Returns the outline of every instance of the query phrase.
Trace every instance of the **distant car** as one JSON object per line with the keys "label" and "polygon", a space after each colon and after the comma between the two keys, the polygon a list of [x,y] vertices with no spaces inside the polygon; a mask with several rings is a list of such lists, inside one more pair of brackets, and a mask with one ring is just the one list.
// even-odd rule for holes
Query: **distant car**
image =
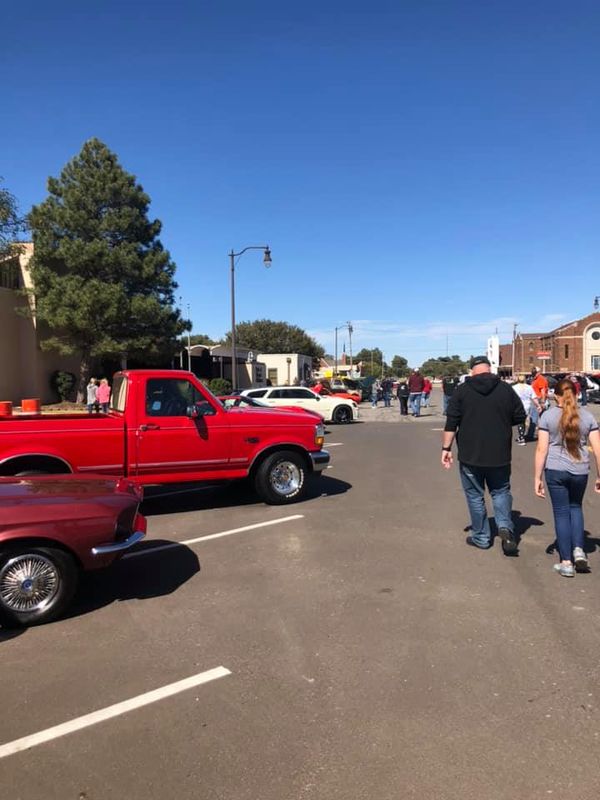
{"label": "distant car", "polygon": [[72,598],[82,572],[107,566],[145,536],[146,520],[137,512],[143,493],[128,479],[65,475],[32,475],[19,477],[0,477],[0,623],[9,627],[33,625],[47,622],[57,617],[65,610]]}
{"label": "distant car", "polygon": [[217,397],[227,409],[240,407],[257,408],[265,409],[266,408],[273,408],[273,410],[298,412],[302,411],[315,417],[321,422],[324,420],[323,415],[316,411],[294,405],[274,407],[263,401],[256,398],[245,395],[225,395]]}
{"label": "distant car", "polygon": [[334,395],[320,396],[310,389],[298,386],[279,386],[257,389],[245,390],[242,395],[261,400],[271,406],[278,407],[292,406],[318,412],[323,415],[325,421],[346,424],[358,419],[358,407],[355,402],[338,398]]}

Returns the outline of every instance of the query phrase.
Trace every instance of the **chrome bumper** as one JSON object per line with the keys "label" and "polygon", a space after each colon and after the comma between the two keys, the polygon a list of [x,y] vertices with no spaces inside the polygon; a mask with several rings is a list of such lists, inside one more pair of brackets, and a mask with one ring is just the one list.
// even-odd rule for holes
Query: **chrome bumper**
{"label": "chrome bumper", "polygon": [[145,533],[141,531],[135,531],[126,539],[122,541],[109,543],[96,546],[91,551],[92,555],[97,556],[120,552],[128,549],[143,539],[145,535]]}
{"label": "chrome bumper", "polygon": [[330,460],[330,456],[329,452],[325,450],[314,452],[309,453],[312,462],[312,466],[313,472],[320,472],[329,464]]}

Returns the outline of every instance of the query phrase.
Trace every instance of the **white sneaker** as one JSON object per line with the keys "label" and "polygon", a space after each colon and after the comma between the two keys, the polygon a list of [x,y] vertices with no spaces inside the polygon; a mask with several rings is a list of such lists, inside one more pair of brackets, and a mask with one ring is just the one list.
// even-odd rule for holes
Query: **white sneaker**
{"label": "white sneaker", "polygon": [[573,560],[576,572],[585,573],[590,572],[587,557],[583,549],[578,547],[573,549]]}
{"label": "white sneaker", "polygon": [[566,577],[574,577],[575,573],[574,567],[571,565],[565,565],[561,563],[553,564],[553,569],[558,572],[561,576]]}

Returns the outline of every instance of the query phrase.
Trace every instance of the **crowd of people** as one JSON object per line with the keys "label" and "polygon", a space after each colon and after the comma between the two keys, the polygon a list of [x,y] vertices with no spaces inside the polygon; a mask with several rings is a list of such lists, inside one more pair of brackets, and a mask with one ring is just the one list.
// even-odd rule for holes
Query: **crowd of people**
{"label": "crowd of people", "polygon": [[474,359],[470,377],[454,388],[447,404],[441,463],[447,470],[453,465],[453,443],[457,444],[460,479],[471,518],[471,532],[466,541],[469,546],[485,550],[492,546],[491,531],[485,504],[486,487],[491,496],[497,528],[505,556],[518,555],[518,544],[512,515],[511,462],[512,428],[518,427],[517,444],[537,438],[534,471],[533,489],[536,497],[545,498],[547,488],[552,504],[559,560],[553,567],[562,577],[573,577],[576,572],[589,572],[589,567],[585,549],[584,519],[582,506],[590,471],[590,450],[595,458],[597,474],[593,488],[600,494],[600,431],[595,417],[577,402],[582,390],[575,376],[561,380],[554,388],[554,406],[550,407],[548,383],[545,377],[535,370],[530,386],[522,375],[513,387],[492,373],[489,360],[483,356]]}
{"label": "crowd of people", "polygon": [[90,377],[89,381],[86,388],[86,406],[89,414],[95,413],[108,413],[111,390],[108,379],[104,378],[98,380],[94,377]]}

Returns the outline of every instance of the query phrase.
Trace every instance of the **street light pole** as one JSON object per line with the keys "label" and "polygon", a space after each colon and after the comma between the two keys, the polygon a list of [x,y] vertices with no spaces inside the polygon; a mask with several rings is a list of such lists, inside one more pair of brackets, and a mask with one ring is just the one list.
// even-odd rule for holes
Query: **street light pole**
{"label": "street light pole", "polygon": [[[187,332],[188,346],[188,371],[192,372],[191,371],[191,331],[189,327]],[[190,305],[191,304],[187,303],[187,308],[188,322],[190,318]]]}
{"label": "street light pole", "polygon": [[236,253],[233,249],[229,252],[230,261],[230,280],[231,302],[231,338],[232,344],[231,348],[232,358],[231,374],[232,378],[232,390],[237,390],[237,361],[236,338],[235,296],[235,259],[241,257],[247,250],[263,250],[264,254],[263,261],[265,267],[268,268],[272,265],[272,260],[269,246],[249,246]]}
{"label": "street light pole", "polygon": [[348,322],[348,346],[350,349],[350,377],[352,377],[352,334],[354,330],[351,322]]}

